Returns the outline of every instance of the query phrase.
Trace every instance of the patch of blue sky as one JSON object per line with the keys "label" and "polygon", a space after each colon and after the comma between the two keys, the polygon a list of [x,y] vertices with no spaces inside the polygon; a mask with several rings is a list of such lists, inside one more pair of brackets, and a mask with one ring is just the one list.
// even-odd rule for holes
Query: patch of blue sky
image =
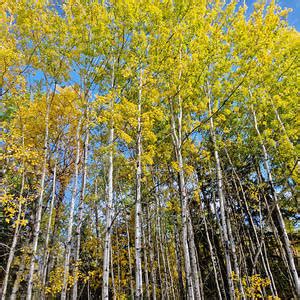
{"label": "patch of blue sky", "polygon": [[[288,22],[290,26],[295,27],[299,32],[300,28],[300,1],[298,0],[277,0],[276,2],[280,7],[285,8],[290,8],[293,10],[289,13],[288,18]],[[240,0],[241,4],[245,3],[248,7],[248,11],[250,14],[253,10],[254,6],[254,4],[258,2],[257,0]]]}
{"label": "patch of blue sky", "polygon": [[[296,28],[298,32],[300,29],[300,0],[276,0],[276,3],[282,8],[288,8],[292,9],[288,16],[288,22],[290,26]],[[239,0],[238,7],[243,5],[246,4],[247,8],[247,14],[248,16],[253,12],[255,3],[262,2],[262,0]],[[226,3],[229,3],[233,0],[226,0]],[[270,4],[271,0],[265,0]]]}
{"label": "patch of blue sky", "polygon": [[291,8],[292,10],[293,11],[289,13],[288,18],[289,25],[296,28],[298,32],[300,29],[300,1],[298,0],[279,0],[278,3],[281,7]]}

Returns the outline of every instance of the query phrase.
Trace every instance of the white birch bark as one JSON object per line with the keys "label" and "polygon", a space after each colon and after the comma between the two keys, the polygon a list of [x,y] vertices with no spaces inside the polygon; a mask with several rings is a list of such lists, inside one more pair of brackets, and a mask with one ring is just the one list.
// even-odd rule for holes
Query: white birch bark
{"label": "white birch bark", "polygon": [[[26,300],[32,300],[33,278],[36,260],[36,256],[41,222],[42,212],[43,198],[45,186],[46,169],[47,165],[48,146],[49,126],[49,122],[50,104],[47,97],[46,101],[47,109],[46,107],[45,124],[44,150],[44,152],[41,181],[40,188],[40,192],[35,219],[33,238],[32,251],[32,255],[30,263],[28,281],[28,285],[27,289]],[[55,91],[54,89],[53,96],[54,96]]]}
{"label": "white birch bark", "polygon": [[194,299],[193,277],[191,267],[191,260],[189,251],[188,238],[188,204],[187,197],[183,167],[183,162],[181,150],[181,131],[182,111],[181,104],[180,107],[180,111],[178,117],[178,132],[177,134],[174,112],[173,105],[171,101],[170,105],[171,109],[171,126],[173,142],[175,150],[179,171],[179,184],[181,204],[181,209],[182,231],[182,238],[184,257],[185,274],[186,278],[187,290],[187,296],[190,300]]}
{"label": "white birch bark", "polygon": [[216,163],[217,177],[218,194],[219,198],[221,217],[222,235],[224,243],[227,278],[229,289],[230,298],[235,299],[234,285],[232,278],[232,267],[230,257],[230,243],[229,239],[227,226],[226,222],[225,203],[225,199],[223,189],[223,180],[220,161],[219,157],[219,153],[217,147],[216,139],[213,120],[211,108],[211,103],[209,103],[210,128],[214,149],[214,154]]}
{"label": "white birch bark", "polygon": [[132,276],[132,270],[131,255],[130,238],[129,230],[128,225],[128,221],[126,218],[126,227],[127,239],[128,255],[129,268],[130,278],[130,284],[131,298],[134,299],[134,284]]}
{"label": "white birch bark", "polygon": [[[102,299],[104,300],[109,298],[109,284],[110,262],[110,258],[111,252],[110,254],[111,244],[112,219],[113,193],[113,150],[114,132],[114,128],[113,119],[111,116],[109,132],[108,144],[110,148],[109,152],[108,165],[109,165],[108,170],[108,176],[107,197],[106,214],[105,237],[104,245],[103,262],[103,278],[102,295]],[[112,69],[111,88],[114,89],[114,82],[115,78],[114,69],[114,62],[113,60]],[[114,98],[111,99],[110,108],[111,114],[113,114]]]}
{"label": "white birch bark", "polygon": [[172,295],[171,299],[176,299],[175,293],[174,282],[172,274],[173,274],[171,269],[170,262],[170,258],[169,260],[170,254],[169,256],[168,250],[166,238],[165,237],[165,242],[166,248],[165,246],[166,256],[166,261],[167,265],[168,275],[170,279],[170,285],[171,295]]}
{"label": "white birch bark", "polygon": [[75,256],[74,263],[75,261],[74,276],[75,276],[74,280],[74,284],[72,292],[72,299],[75,300],[77,299],[78,289],[78,273],[79,265],[78,267],[80,250],[81,240],[81,232],[83,213],[83,207],[85,196],[86,185],[87,177],[87,166],[89,135],[89,129],[87,124],[86,128],[86,132],[84,144],[84,154],[83,167],[82,184],[78,210],[78,223],[76,229],[76,236],[77,240],[76,243]]}
{"label": "white birch bark", "polygon": [[183,299],[184,299],[184,288],[182,272],[182,265],[180,244],[180,240],[178,230],[177,217],[175,214],[174,219],[174,233],[175,241],[174,239],[175,245],[175,252],[177,268],[178,279],[178,283],[179,297]]}
{"label": "white birch bark", "polygon": [[142,212],[141,199],[141,178],[142,174],[141,157],[142,146],[141,135],[141,117],[142,85],[142,69],[140,72],[139,82],[138,101],[138,110],[137,141],[137,159],[136,182],[136,194],[135,217],[135,251],[136,273],[136,284],[135,299],[142,299],[143,291],[142,266],[142,259],[141,255],[142,239],[141,216]]}
{"label": "white birch bark", "polygon": [[148,247],[146,247],[146,233],[146,229],[144,229],[143,231],[142,229],[143,246],[144,265],[145,279],[146,291],[147,299],[151,300],[150,299],[150,291],[149,280],[148,263],[148,258],[146,249],[148,249]]}
{"label": "white birch bark", "polygon": [[25,268],[25,264],[24,259],[25,261],[25,255],[23,254],[21,263],[19,267],[19,269],[16,276],[10,297],[10,300],[16,300],[17,298],[18,290],[19,292],[22,276],[23,275]]}
{"label": "white birch bark", "polygon": [[149,221],[149,210],[147,206],[146,211],[146,216],[148,221],[147,224],[148,243],[149,249],[150,263],[151,269],[150,274],[151,278],[152,290],[152,299],[155,300],[156,300],[156,269],[154,263],[154,254],[153,249],[154,247],[152,241],[152,233],[151,229],[152,227],[150,222]]}
{"label": "white birch bark", "polygon": [[[48,265],[50,252],[48,248],[49,246],[49,241],[51,232],[52,220],[54,204],[55,200],[56,184],[56,176],[57,166],[55,161],[55,163],[53,171],[53,174],[52,193],[49,210],[49,217],[47,225],[47,229],[45,241],[45,255],[43,263],[42,272],[43,272],[42,277],[42,284],[43,290],[45,287],[48,269]],[[44,298],[44,291],[42,297]]]}
{"label": "white birch bark", "polygon": [[76,134],[76,155],[75,162],[74,179],[72,195],[70,205],[69,217],[66,246],[65,255],[64,266],[64,270],[63,285],[61,295],[61,300],[65,300],[67,295],[68,282],[70,266],[70,261],[72,245],[72,234],[74,222],[74,216],[75,202],[77,194],[78,186],[78,178],[80,159],[80,141],[81,117],[77,125]]}
{"label": "white birch bark", "polygon": [[112,245],[110,251],[111,255],[110,260],[111,269],[110,267],[111,275],[112,286],[113,294],[112,299],[115,300],[116,300],[117,296],[115,284],[114,270],[113,265],[114,263],[112,253]]}
{"label": "white birch bark", "polygon": [[161,258],[162,258],[163,272],[164,276],[163,277],[164,282],[162,294],[162,297],[167,298],[168,298],[169,287],[168,282],[167,274],[166,259],[164,251],[163,243],[164,244],[162,233],[163,230],[161,222],[161,217],[159,220],[160,223],[158,227],[158,239],[160,248]]}
{"label": "white birch bark", "polygon": [[191,261],[191,267],[192,271],[193,283],[195,299],[202,299],[203,297],[201,289],[200,281],[200,274],[197,262],[197,254],[196,247],[194,239],[194,233],[189,210],[188,211],[188,228],[189,242],[189,246]]}

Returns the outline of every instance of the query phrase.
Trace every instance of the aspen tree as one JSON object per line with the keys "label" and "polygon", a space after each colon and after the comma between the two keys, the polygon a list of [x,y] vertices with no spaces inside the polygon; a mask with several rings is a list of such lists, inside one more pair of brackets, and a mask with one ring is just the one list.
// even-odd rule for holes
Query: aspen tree
{"label": "aspen tree", "polygon": [[[109,123],[109,133],[108,144],[110,148],[108,156],[108,173],[107,196],[106,215],[105,238],[104,244],[103,265],[103,280],[102,299],[109,299],[109,276],[110,264],[111,252],[110,254],[111,248],[111,234],[112,230],[113,196],[113,155],[114,151],[113,147],[114,137],[114,124],[113,119],[114,105],[114,101],[115,94],[113,93],[110,100],[110,111],[111,115]],[[115,59],[113,58],[112,66],[111,83],[111,89],[114,90],[115,84]]]}
{"label": "aspen tree", "polygon": [[[44,149],[44,154],[42,168],[41,180],[40,187],[40,191],[35,219],[35,220],[32,249],[32,255],[30,264],[28,284],[26,298],[28,300],[32,300],[33,278],[36,262],[36,256],[38,245],[38,241],[40,233],[41,220],[42,214],[43,198],[45,186],[46,169],[48,152],[48,147],[49,125],[50,101],[49,96],[51,95],[47,95],[46,98],[45,126]],[[53,90],[53,97],[55,93],[55,89]]]}
{"label": "aspen tree", "polygon": [[71,200],[70,205],[69,218],[67,236],[64,265],[63,288],[62,286],[61,299],[63,300],[67,298],[68,281],[70,269],[70,261],[72,245],[72,238],[73,234],[72,233],[74,222],[74,214],[76,195],[77,197],[78,185],[79,166],[80,162],[80,135],[82,120],[82,116],[81,116],[76,127],[76,140],[75,138],[76,146],[76,152],[74,164],[74,180]]}

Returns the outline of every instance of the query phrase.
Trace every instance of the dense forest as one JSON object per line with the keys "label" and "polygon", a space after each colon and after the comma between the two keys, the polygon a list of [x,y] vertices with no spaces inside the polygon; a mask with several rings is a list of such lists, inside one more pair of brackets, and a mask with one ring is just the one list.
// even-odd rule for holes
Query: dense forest
{"label": "dense forest", "polygon": [[299,266],[299,213],[297,203],[299,136],[299,67],[300,35],[286,20],[290,10],[280,8],[275,1],[261,1],[248,8],[243,1],[201,0],[117,0],[110,1],[76,0],[61,1],[40,0],[3,0],[1,4],[0,70],[1,120],[0,267],[0,292],[2,299],[203,299],[300,299]]}

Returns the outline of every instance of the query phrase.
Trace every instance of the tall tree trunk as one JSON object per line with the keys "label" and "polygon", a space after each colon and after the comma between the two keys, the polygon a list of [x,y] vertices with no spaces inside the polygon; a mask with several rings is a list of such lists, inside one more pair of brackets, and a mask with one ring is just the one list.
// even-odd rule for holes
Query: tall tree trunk
{"label": "tall tree trunk", "polygon": [[141,217],[142,212],[141,199],[141,178],[142,174],[141,157],[142,146],[141,135],[141,112],[142,90],[142,69],[140,72],[139,82],[138,101],[138,110],[137,141],[137,159],[136,182],[136,194],[135,217],[135,250],[136,272],[136,284],[135,299],[142,299],[143,292],[142,287],[143,283],[142,274],[141,241],[142,240]]}
{"label": "tall tree trunk", "polygon": [[163,270],[164,277],[163,275],[164,287],[162,293],[162,298],[167,298],[168,300],[169,284],[168,286],[167,270],[166,259],[164,251],[163,244],[162,230],[161,217],[160,220],[160,224],[158,228],[158,238],[160,249],[161,256],[162,260]]}
{"label": "tall tree trunk", "polygon": [[45,254],[42,269],[42,284],[43,292],[42,296],[44,299],[45,295],[44,291],[45,287],[48,270],[49,258],[50,252],[48,248],[49,247],[50,233],[51,235],[52,220],[54,204],[55,200],[56,184],[56,177],[57,165],[56,160],[53,171],[53,173],[52,194],[50,203],[49,212],[49,219],[48,219],[46,235],[45,242]]}
{"label": "tall tree trunk", "polygon": [[[178,111],[179,112],[175,113],[173,100],[170,100],[171,124],[171,129],[172,139],[175,150],[176,161],[177,161],[179,170],[178,175],[178,180],[179,192],[181,204],[181,211],[182,231],[181,229],[182,236],[183,250],[184,256],[185,276],[186,282],[187,298],[191,300],[195,299],[193,282],[195,278],[193,278],[192,265],[189,246],[189,238],[188,221],[189,215],[188,208],[188,198],[185,183],[185,179],[183,166],[182,147],[182,119],[183,115],[182,106],[182,101],[180,93],[181,86],[179,84],[178,89]],[[179,59],[180,65],[182,60],[182,48],[180,45],[179,55]],[[182,73],[182,69],[180,68],[178,76],[179,81],[181,81]],[[176,118],[177,120],[177,127],[176,124]]]}
{"label": "tall tree trunk", "polygon": [[[110,254],[111,244],[112,221],[113,197],[113,151],[114,133],[114,129],[113,116],[111,116],[109,132],[108,144],[110,148],[109,152],[109,156],[108,163],[109,164],[108,171],[107,199],[106,212],[105,237],[104,245],[103,262],[103,275],[102,296],[102,300],[109,299],[109,286],[110,260],[111,252]],[[114,74],[115,61],[113,61],[112,68],[111,88],[114,89],[115,73]],[[114,105],[114,94],[110,104],[110,111],[113,115]]]}
{"label": "tall tree trunk", "polygon": [[118,295],[122,294],[121,293],[121,274],[120,257],[120,246],[118,237],[119,235],[118,231],[117,229],[115,239],[116,237],[116,242],[117,252],[116,250],[117,260],[117,291]]}
{"label": "tall tree trunk", "polygon": [[178,133],[176,129],[175,114],[172,101],[170,102],[171,112],[171,126],[173,142],[175,150],[176,158],[178,164],[179,172],[179,191],[181,203],[181,209],[182,231],[182,241],[183,245],[185,273],[187,288],[187,295],[188,299],[192,300],[195,298],[194,293],[193,280],[193,276],[191,266],[191,259],[189,250],[188,237],[188,201],[186,189],[185,184],[184,172],[183,167],[183,161],[181,149],[181,133],[182,113],[181,100],[179,96],[179,113],[177,117],[178,121]]}
{"label": "tall tree trunk", "polygon": [[153,251],[154,247],[152,241],[153,240],[152,237],[151,223],[149,217],[149,209],[150,208],[146,207],[147,226],[148,243],[150,260],[151,271],[150,273],[152,288],[152,299],[155,300],[156,300],[156,268],[154,262],[154,253]]}
{"label": "tall tree trunk", "polygon": [[223,299],[222,296],[219,284],[217,268],[217,260],[214,251],[211,241],[210,236],[208,230],[206,219],[205,212],[203,212],[203,219],[206,235],[210,253],[212,262],[215,279],[215,281],[217,289],[219,299]]}
{"label": "tall tree trunk", "polygon": [[184,286],[183,282],[182,269],[181,252],[180,245],[180,241],[178,229],[178,224],[176,215],[175,214],[174,219],[175,219],[174,224],[175,246],[175,251],[177,268],[178,278],[178,287],[180,299],[185,299]]}
{"label": "tall tree trunk", "polygon": [[112,284],[113,294],[112,292],[113,296],[113,300],[116,300],[117,295],[116,291],[115,280],[114,273],[114,269],[113,264],[114,264],[112,252],[112,245],[110,251],[111,255],[110,259],[111,269],[110,267],[111,274],[111,278]]}
{"label": "tall tree trunk", "polygon": [[191,264],[193,279],[193,285],[194,289],[195,299],[203,299],[202,285],[200,277],[201,277],[200,271],[199,268],[197,261],[197,253],[194,236],[194,232],[189,209],[188,212],[188,227],[189,243],[189,247],[191,259]]}
{"label": "tall tree trunk", "polygon": [[[96,237],[97,237],[98,244],[100,240],[99,223],[99,219],[98,206],[96,201],[95,200],[94,207],[95,224]],[[97,200],[99,199],[98,188],[97,177],[95,180],[95,196]]]}
{"label": "tall tree trunk", "polygon": [[[214,217],[211,206],[211,201],[208,200],[202,186],[202,192],[204,199],[204,201],[207,207],[208,213],[208,220],[206,217],[204,209],[203,212],[203,216],[204,226],[206,232],[207,238],[211,246],[210,251],[212,256],[213,254],[214,258],[214,262],[216,270],[217,271],[214,271],[216,275],[217,275],[219,271],[219,276],[217,277],[219,288],[221,292],[221,298],[223,294],[224,299],[226,299],[226,294],[224,281],[224,277],[222,276],[222,272],[221,265],[219,259],[218,252],[217,248],[215,244],[215,240],[214,235],[215,233],[213,225],[209,223],[209,217],[212,221]],[[212,194],[214,210],[215,214],[217,212],[216,208],[215,193],[213,190]],[[218,217],[217,220],[217,224],[220,231],[221,233],[221,227],[218,221]],[[200,207],[201,211],[203,209],[200,203]],[[212,174],[211,169],[210,169],[209,173]],[[198,183],[199,181],[199,175],[198,177]],[[200,198],[201,200],[201,195]]]}
{"label": "tall tree trunk", "polygon": [[209,104],[210,128],[211,133],[211,137],[213,142],[215,161],[216,161],[217,179],[218,193],[220,205],[221,219],[222,232],[222,236],[224,244],[225,252],[225,258],[226,264],[227,278],[229,289],[230,299],[235,299],[235,295],[234,286],[232,278],[232,267],[230,257],[230,243],[228,233],[226,218],[225,208],[226,204],[223,189],[223,181],[221,167],[217,145],[215,132],[212,114],[212,110],[211,107],[212,105],[210,101]]}
{"label": "tall tree trunk", "polygon": [[78,186],[78,179],[80,159],[80,141],[81,117],[77,125],[76,134],[76,155],[75,162],[74,179],[73,188],[70,206],[68,229],[67,234],[67,238],[65,254],[64,266],[64,270],[63,285],[61,295],[61,300],[65,300],[67,295],[68,280],[69,276],[70,266],[70,261],[72,245],[72,235],[74,220],[74,216],[75,202],[77,194]]}
{"label": "tall tree trunk", "polygon": [[[50,104],[51,105],[47,95],[46,102],[45,127],[44,148],[44,153],[42,171],[39,200],[38,200],[34,226],[33,240],[32,249],[32,255],[30,263],[29,273],[28,280],[28,285],[26,299],[31,300],[32,296],[33,282],[33,278],[36,260],[36,256],[39,236],[40,232],[41,221],[42,215],[43,197],[45,188],[45,182],[47,163],[48,147],[49,125]],[[53,99],[55,93],[56,85],[53,92],[52,99]]]}
{"label": "tall tree trunk", "polygon": [[[148,258],[147,253],[148,255],[148,249],[146,233],[146,229],[145,228],[142,230],[143,242],[143,249],[144,263],[145,281],[146,289],[146,293],[147,299],[151,300],[150,294],[151,296],[150,292],[149,277]],[[147,221],[148,223],[148,220]]]}
{"label": "tall tree trunk", "polygon": [[233,259],[234,268],[235,274],[237,278],[239,290],[242,299],[246,299],[245,293],[244,290],[242,283],[242,277],[241,279],[240,269],[238,261],[236,248],[235,244],[235,240],[232,232],[232,228],[230,218],[230,212],[229,210],[229,214],[227,217],[227,223],[228,233],[231,245],[231,251]]}
{"label": "tall tree trunk", "polygon": [[176,299],[175,295],[174,286],[173,275],[172,277],[173,272],[172,272],[170,264],[170,260],[169,258],[170,256],[168,252],[169,252],[168,245],[166,230],[165,228],[164,243],[165,247],[165,253],[167,266],[168,276],[170,280],[170,285],[169,283],[170,288],[170,292],[172,296],[171,299]]}
{"label": "tall tree trunk", "polygon": [[[9,278],[11,265],[13,261],[15,253],[16,246],[19,238],[20,229],[20,224],[22,209],[22,198],[24,189],[25,181],[25,169],[24,171],[23,169],[22,178],[21,183],[20,198],[17,200],[19,201],[18,206],[18,210],[17,219],[15,223],[15,227],[13,239],[10,249],[9,255],[6,268],[5,271],[5,275],[2,287],[2,295],[1,299],[4,300],[6,296],[8,284],[8,280]],[[22,138],[23,142],[23,147],[24,145],[24,135]],[[23,162],[23,168],[24,169],[24,160]]]}
{"label": "tall tree trunk", "polygon": [[133,300],[134,298],[134,284],[132,274],[133,274],[132,270],[131,255],[130,238],[129,230],[128,225],[128,221],[126,218],[126,226],[127,238],[128,256],[129,267],[130,279],[130,283],[131,299]]}
{"label": "tall tree trunk", "polygon": [[15,300],[17,299],[19,288],[20,290],[21,279],[25,269],[25,254],[23,254],[22,257],[21,263],[19,267],[19,269],[16,275],[16,276],[12,290],[10,297],[10,300]]}
{"label": "tall tree trunk", "polygon": [[81,189],[81,192],[78,209],[78,218],[76,230],[76,238],[77,238],[75,250],[75,255],[74,264],[75,262],[74,274],[75,278],[74,279],[74,284],[72,294],[72,299],[75,300],[77,299],[78,287],[78,273],[79,265],[78,267],[80,250],[81,240],[81,231],[83,215],[83,207],[85,196],[86,185],[87,177],[87,164],[88,156],[89,136],[89,132],[88,123],[86,126],[85,140],[84,143],[84,149],[83,170]]}
{"label": "tall tree trunk", "polygon": [[156,187],[155,196],[156,200],[155,205],[156,205],[155,216],[155,249],[157,265],[158,275],[158,283],[157,283],[160,290],[160,296],[162,295],[161,290],[165,289],[164,285],[163,284],[161,268],[160,250],[159,247],[159,241],[160,223],[161,225],[160,218],[160,203],[158,189],[158,184]]}
{"label": "tall tree trunk", "polygon": [[264,158],[263,161],[269,184],[272,191],[273,200],[274,204],[275,211],[280,229],[282,233],[283,242],[285,247],[286,254],[288,259],[289,267],[291,273],[294,281],[295,291],[298,298],[300,298],[300,282],[295,263],[293,255],[293,251],[291,245],[285,226],[284,220],[281,213],[278,201],[279,201],[275,189],[271,172],[269,165],[269,156],[268,154],[258,127],[258,125],[255,111],[252,106],[252,111],[254,122],[254,126],[256,131],[259,138],[259,142],[260,142]]}

